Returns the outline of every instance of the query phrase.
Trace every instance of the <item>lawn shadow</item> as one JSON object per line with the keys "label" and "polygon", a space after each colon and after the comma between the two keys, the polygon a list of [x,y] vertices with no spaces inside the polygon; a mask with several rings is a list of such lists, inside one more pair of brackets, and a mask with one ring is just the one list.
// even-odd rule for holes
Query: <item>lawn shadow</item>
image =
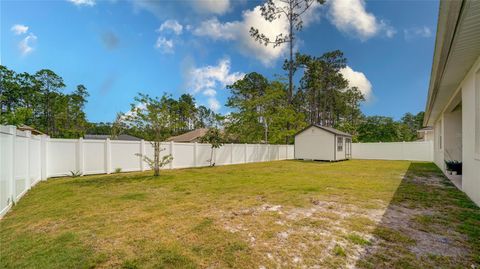
{"label": "lawn shadow", "polygon": [[370,244],[361,250],[355,266],[361,268],[440,268],[478,268],[480,261],[480,209],[462,192],[453,185],[433,163],[412,162],[409,167],[382,217],[375,227]]}

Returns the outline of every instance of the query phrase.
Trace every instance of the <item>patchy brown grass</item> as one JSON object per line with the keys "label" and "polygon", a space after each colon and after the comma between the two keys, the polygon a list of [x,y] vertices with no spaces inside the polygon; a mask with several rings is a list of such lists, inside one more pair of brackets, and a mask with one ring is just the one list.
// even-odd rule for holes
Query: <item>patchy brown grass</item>
{"label": "patchy brown grass", "polygon": [[354,160],[337,163],[287,161],[218,167],[164,171],[160,178],[152,178],[148,172],[54,179],[41,183],[26,195],[0,223],[0,268],[229,268],[301,268],[362,267],[366,268],[453,267],[471,268],[480,264],[480,209],[443,177],[434,164],[399,161],[368,161]]}

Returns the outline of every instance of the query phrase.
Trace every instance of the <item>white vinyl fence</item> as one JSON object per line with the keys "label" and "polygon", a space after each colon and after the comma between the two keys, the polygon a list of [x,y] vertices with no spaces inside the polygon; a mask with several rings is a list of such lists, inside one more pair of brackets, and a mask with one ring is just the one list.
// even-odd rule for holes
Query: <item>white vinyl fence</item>
{"label": "white vinyl fence", "polygon": [[433,141],[423,141],[419,142],[399,142],[377,143],[352,143],[352,159],[368,159],[391,160],[401,160],[424,161],[433,161]]}
{"label": "white vinyl fence", "polygon": [[[0,126],[0,217],[6,213],[12,204],[22,197],[27,191],[39,181],[52,177],[65,176],[77,171],[83,175],[92,174],[108,174],[114,172],[118,167],[123,171],[142,171],[150,169],[138,154],[145,155],[153,159],[153,147],[148,141],[95,140],[73,139],[53,139],[46,136],[34,136],[27,132],[18,131],[14,126]],[[214,150],[214,161],[216,165],[225,165],[290,159],[294,159],[294,145],[238,144],[226,144],[219,148]],[[162,156],[170,154],[175,158],[164,169],[208,166],[211,153],[211,144],[189,143],[162,143]]]}

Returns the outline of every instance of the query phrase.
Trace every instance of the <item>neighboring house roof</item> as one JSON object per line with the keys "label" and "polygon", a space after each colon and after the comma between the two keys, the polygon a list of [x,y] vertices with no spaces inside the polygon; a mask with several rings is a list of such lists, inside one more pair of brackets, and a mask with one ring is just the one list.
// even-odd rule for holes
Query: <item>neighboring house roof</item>
{"label": "neighboring house roof", "polygon": [[37,135],[44,135],[44,133],[30,126],[26,125],[19,125],[21,126],[17,126],[17,130],[24,131],[29,131],[32,133],[30,134]]}
{"label": "neighboring house roof", "polygon": [[198,140],[204,136],[208,131],[208,129],[206,128],[200,128],[185,133],[180,135],[171,137],[167,139],[167,141],[180,142],[194,142]]}
{"label": "neighboring house roof", "polygon": [[447,105],[450,98],[454,93],[465,76],[480,55],[480,15],[480,1],[455,1],[441,0],[440,4],[434,54],[427,100],[425,112],[424,126],[429,126],[433,125],[438,117]]}
{"label": "neighboring house roof", "polygon": [[331,133],[337,135],[343,136],[352,137],[352,135],[345,132],[343,132],[334,128],[330,127],[313,124],[312,124],[308,126],[295,134],[295,136],[301,133],[309,128],[313,126]]}
{"label": "neighboring house roof", "polygon": [[[131,135],[125,134],[121,134],[117,136],[118,137],[112,140],[119,140],[136,141],[141,141],[142,139]],[[85,136],[84,134],[84,139],[99,140],[106,140],[107,138],[111,138],[111,135],[102,135],[90,134],[86,134]]]}

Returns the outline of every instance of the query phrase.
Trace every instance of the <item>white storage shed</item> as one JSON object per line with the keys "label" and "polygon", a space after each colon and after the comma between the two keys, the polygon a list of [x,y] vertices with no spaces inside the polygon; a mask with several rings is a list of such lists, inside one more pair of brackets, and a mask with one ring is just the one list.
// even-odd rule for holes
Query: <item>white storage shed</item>
{"label": "white storage shed", "polygon": [[310,160],[335,161],[345,160],[351,158],[351,135],[333,128],[317,125],[310,125],[295,135],[295,159]]}

